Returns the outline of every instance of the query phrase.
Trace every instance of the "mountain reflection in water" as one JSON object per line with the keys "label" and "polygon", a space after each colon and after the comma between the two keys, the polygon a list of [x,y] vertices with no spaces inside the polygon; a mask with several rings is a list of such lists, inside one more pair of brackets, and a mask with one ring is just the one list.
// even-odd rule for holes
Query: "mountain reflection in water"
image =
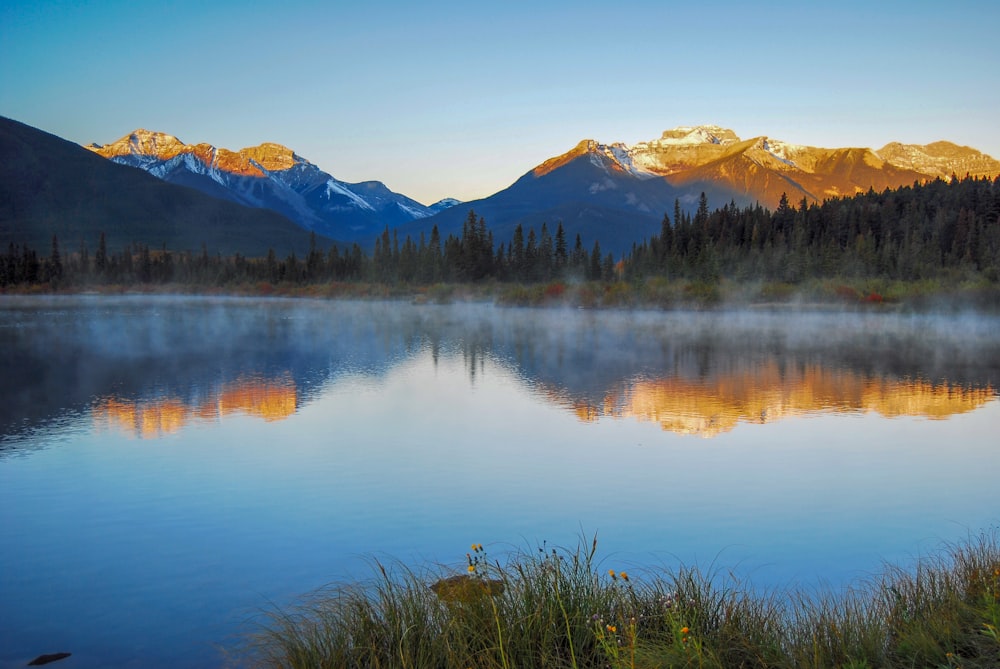
{"label": "mountain reflection in water", "polygon": [[656,422],[666,431],[709,437],[733,430],[740,423],[764,423],[813,412],[875,412],[882,415],[941,418],[973,410],[996,397],[1000,370],[998,318],[852,313],[601,312],[494,308],[490,305],[412,305],[401,303],[142,297],[117,298],[27,298],[5,301],[0,316],[0,359],[9,378],[5,401],[0,403],[0,449],[39,429],[88,412],[97,426],[120,428],[144,439],[175,432],[194,420],[217,420],[236,412],[273,421],[286,418],[321,397],[331,382],[347,373],[377,379],[416,356],[461,356],[472,387],[487,361],[511,370],[539,400],[567,408],[587,422],[606,417]]}
{"label": "mountain reflection in water", "polygon": [[146,296],[2,297],[0,311],[0,546],[0,621],[0,667],[21,666],[54,646],[72,651],[78,669],[118,666],[182,669],[230,666],[215,650],[252,632],[254,613],[286,604],[323,583],[367,578],[367,556],[397,558],[407,565],[467,566],[462,559],[470,541],[493,541],[499,560],[512,545],[572,545],[574,531],[600,534],[601,552],[616,568],[722,564],[764,586],[819,578],[837,587],[887,561],[905,560],[937,540],[996,524],[996,426],[1000,420],[1000,318],[861,312],[649,312],[499,308],[489,304],[421,305],[387,302]]}
{"label": "mountain reflection in water", "polygon": [[272,379],[242,378],[196,400],[187,400],[174,396],[145,399],[128,399],[111,396],[98,400],[92,410],[92,416],[97,429],[116,429],[143,439],[155,438],[179,431],[193,420],[216,421],[223,417],[239,413],[271,421],[286,419],[294,414],[297,406],[296,387],[290,373],[286,372]]}
{"label": "mountain reflection in water", "polygon": [[[975,410],[997,397],[994,387],[969,387],[918,380],[879,378],[838,369],[829,369],[816,364],[789,370],[772,361],[751,369],[731,372],[706,380],[679,377],[622,381],[607,391],[601,403],[566,400],[566,387],[537,395],[558,406],[567,406],[583,421],[592,422],[604,417],[656,422],[666,431],[709,438],[732,430],[740,423],[764,423],[812,413],[875,412],[887,418],[906,416],[941,419]],[[238,413],[273,422],[291,417],[298,407],[295,383],[289,371],[272,378],[242,378],[191,400],[175,396],[132,399],[109,396],[96,401],[91,411],[95,427],[105,430],[115,429],[146,440],[177,432],[193,421],[215,421]],[[468,362],[472,374],[481,358],[473,356]]]}
{"label": "mountain reflection in water", "polygon": [[862,375],[849,370],[831,369],[816,365],[781,371],[773,360],[754,369],[724,374],[705,380],[682,378],[646,379],[625,383],[609,390],[602,403],[595,405],[583,403],[572,407],[581,420],[592,421],[606,416],[657,422],[667,431],[710,437],[732,430],[739,423],[762,423],[818,412],[876,412],[885,417],[909,416],[940,419],[979,408],[997,395],[992,387],[967,387],[917,380],[881,378]]}

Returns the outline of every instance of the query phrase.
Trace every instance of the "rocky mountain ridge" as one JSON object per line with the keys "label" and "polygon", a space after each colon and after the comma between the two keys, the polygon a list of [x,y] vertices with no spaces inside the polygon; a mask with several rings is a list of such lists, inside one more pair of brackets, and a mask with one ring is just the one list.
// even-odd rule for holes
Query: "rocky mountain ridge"
{"label": "rocky mountain ridge", "polygon": [[169,182],[191,186],[216,197],[277,211],[303,227],[339,241],[372,245],[385,226],[416,238],[437,225],[442,235],[459,234],[469,209],[484,217],[501,242],[509,239],[518,223],[527,228],[563,222],[568,235],[581,234],[588,244],[597,239],[610,250],[623,250],[658,230],[663,214],[673,212],[675,203],[692,212],[704,191],[712,208],[731,202],[775,208],[783,194],[794,203],[852,195],[872,189],[879,191],[937,178],[1000,175],[1000,162],[974,149],[943,141],[925,145],[891,143],[877,150],[862,147],[824,148],[794,144],[762,135],[744,140],[732,130],[716,125],[679,126],[663,132],[659,138],[631,144],[583,140],[567,152],[542,162],[507,188],[469,204],[447,199],[428,207],[390,190],[379,181],[352,184],[338,180],[285,146],[271,142],[233,152],[207,144],[188,145],[168,134],[140,129],[108,145],[86,147],[113,161],[141,168]]}
{"label": "rocky mountain ridge", "polygon": [[663,132],[660,138],[631,145],[620,143],[605,144],[589,138],[566,152],[542,162],[507,188],[487,198],[471,202],[401,228],[401,233],[418,234],[423,226],[437,225],[442,235],[459,234],[465,216],[470,208],[487,220],[499,241],[509,240],[516,225],[539,230],[542,223],[563,223],[569,240],[579,233],[588,245],[599,239],[603,251],[626,252],[633,243],[658,233],[664,213],[673,218],[675,203],[688,212],[694,212],[704,192],[712,209],[734,202],[740,206],[759,204],[775,210],[783,194],[795,205],[803,199],[812,202],[869,191],[896,188],[953,174],[993,177],[1000,174],[1000,162],[973,149],[945,142],[923,145],[890,144],[876,152],[867,148],[820,148],[794,144],[764,136],[743,140],[734,131],[714,125],[680,126]]}
{"label": "rocky mountain ridge", "polygon": [[823,148],[793,144],[765,136],[743,140],[731,130],[714,125],[680,126],[664,132],[659,139],[629,145],[622,143],[603,144],[594,140],[584,140],[568,152],[544,162],[533,170],[535,177],[541,177],[586,154],[599,167],[643,180],[662,179],[674,187],[707,181],[730,191],[737,201],[756,200],[773,208],[783,192],[796,200],[803,196],[812,201],[864,192],[870,188],[896,187],[921,180],[956,176],[996,177],[1000,172],[1000,162],[972,148],[941,141],[926,145],[891,143],[876,151],[863,147]]}
{"label": "rocky mountain ridge", "polygon": [[210,195],[249,206],[274,210],[286,216],[308,230],[342,241],[366,240],[384,229],[431,216],[458,201],[443,201],[429,207],[389,189],[379,181],[352,183],[340,181],[285,146],[268,142],[234,151],[204,143],[190,145],[167,133],[139,129],[107,145],[90,144],[86,148],[114,162],[140,168],[166,181],[196,188]]}

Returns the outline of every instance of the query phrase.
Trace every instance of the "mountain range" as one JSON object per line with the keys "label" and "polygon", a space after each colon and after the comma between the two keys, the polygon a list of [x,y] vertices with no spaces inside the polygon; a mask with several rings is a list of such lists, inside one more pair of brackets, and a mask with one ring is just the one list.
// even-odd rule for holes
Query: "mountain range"
{"label": "mountain range", "polygon": [[[946,142],[923,145],[890,144],[877,152],[866,148],[828,149],[796,145],[764,137],[742,140],[731,130],[712,125],[669,129],[657,140],[630,145],[583,140],[568,152],[543,162],[502,192],[437,214],[423,224],[437,224],[442,234],[459,231],[465,214],[470,207],[488,221],[500,240],[507,240],[517,224],[538,228],[542,221],[562,221],[569,235],[580,233],[587,244],[598,238],[604,251],[626,252],[632,243],[658,233],[664,213],[673,218],[675,201],[688,213],[697,207],[701,193],[705,193],[711,209],[733,202],[741,206],[757,204],[775,209],[784,193],[793,205],[804,199],[816,203],[831,197],[852,195],[873,188],[878,191],[951,175],[1000,176],[1000,162],[976,150]],[[419,229],[411,224],[400,229],[401,233]]]}
{"label": "mountain range", "polygon": [[307,229],[329,237],[348,242],[372,239],[386,227],[395,228],[405,223],[426,218],[459,202],[450,198],[428,206],[390,190],[383,183],[376,181],[349,183],[338,180],[286,147],[273,142],[234,151],[205,144],[189,145],[168,134],[139,129],[110,144],[102,145],[92,144],[86,148],[116,163],[140,168],[168,182],[192,187],[210,195],[248,206],[269,209],[282,214]]}
{"label": "mountain range", "polygon": [[731,130],[714,125],[676,127],[656,139],[631,145],[584,140],[567,152],[544,161],[506,188],[486,198],[462,204],[451,198],[427,207],[374,181],[352,184],[337,180],[290,149],[270,143],[233,152],[206,144],[188,145],[170,135],[139,129],[111,144],[87,148],[116,162],[137,167],[173,183],[191,186],[206,193],[246,205],[274,209],[306,228],[339,240],[370,243],[387,226],[415,238],[437,225],[442,235],[459,234],[470,209],[486,219],[498,242],[509,240],[516,225],[538,229],[544,221],[552,227],[562,221],[570,240],[578,233],[588,245],[599,239],[604,249],[619,252],[658,231],[664,214],[673,215],[675,203],[692,212],[704,191],[712,209],[731,202],[775,208],[783,194],[794,204],[888,188],[954,175],[993,176],[1000,174],[1000,162],[976,150],[943,141],[925,145],[891,143],[876,151],[866,148],[822,148],[792,144],[764,136],[743,140]]}
{"label": "mountain range", "polygon": [[203,243],[213,252],[263,255],[271,247],[280,255],[308,248],[308,233],[316,233],[321,244],[357,242],[370,249],[385,227],[416,238],[437,226],[442,237],[460,233],[470,208],[487,221],[497,243],[509,241],[517,224],[527,229],[562,223],[571,245],[578,234],[587,248],[599,240],[603,252],[621,253],[659,231],[664,214],[673,218],[676,205],[693,212],[704,192],[712,209],[730,203],[776,207],[783,193],[793,205],[804,199],[811,202],[953,176],[1000,176],[1000,162],[976,150],[942,141],[926,145],[891,143],[876,151],[865,148],[829,149],[796,145],[762,136],[743,140],[731,130],[712,125],[680,127],[665,131],[660,138],[631,145],[584,140],[563,154],[544,161],[508,187],[484,199],[462,203],[449,198],[428,207],[375,181],[348,183],[335,178],[289,148],[271,142],[233,152],[207,144],[189,145],[166,133],[137,130],[108,145],[81,147],[16,121],[0,119],[0,241],[46,248],[55,233],[65,245],[86,242],[92,249],[101,230],[115,248],[137,241],[156,247],[199,250]]}
{"label": "mountain range", "polygon": [[[310,248],[310,233],[284,216],[267,209],[247,207],[158,179],[147,173],[105,160],[76,144],[11,119],[0,117],[0,242],[5,252],[9,244],[26,245],[47,256],[55,234],[64,252],[75,251],[85,244],[92,254],[97,249],[101,233],[105,233],[107,248],[116,252],[131,244],[140,243],[156,249],[199,252],[203,245],[213,253],[265,256],[271,248],[281,257],[293,252],[303,255]],[[320,237],[317,241],[328,244],[331,240]]]}

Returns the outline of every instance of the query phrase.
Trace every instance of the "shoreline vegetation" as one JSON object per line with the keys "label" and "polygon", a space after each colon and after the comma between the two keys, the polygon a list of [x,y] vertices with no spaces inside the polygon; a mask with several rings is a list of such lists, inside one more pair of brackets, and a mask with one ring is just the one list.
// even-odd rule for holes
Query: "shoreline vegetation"
{"label": "shoreline vegetation", "polygon": [[153,292],[344,298],[410,299],[420,302],[491,299],[500,305],[680,308],[805,304],[910,309],[959,309],[1000,310],[1000,180],[966,177],[813,202],[790,203],[784,196],[773,213],[759,205],[740,207],[733,202],[711,212],[704,192],[693,215],[676,203],[672,214],[664,214],[659,231],[616,255],[602,250],[601,242],[569,234],[561,221],[528,228],[518,224],[507,239],[496,237],[485,220],[470,209],[459,234],[443,234],[436,226],[414,238],[386,228],[368,249],[356,243],[321,248],[314,233],[305,256],[278,257],[272,248],[265,257],[224,256],[196,240],[174,241],[188,250],[171,249],[166,242],[135,241],[119,249],[110,249],[104,231],[87,238],[60,240],[54,234],[44,250],[12,243],[0,251],[0,293]]}
{"label": "shoreline vegetation", "polygon": [[631,308],[663,310],[748,308],[782,310],[786,309],[904,311],[1000,311],[1000,284],[983,279],[910,281],[879,279],[814,279],[795,284],[780,282],[719,280],[712,282],[657,277],[638,281],[551,281],[543,283],[437,283],[429,285],[393,284],[360,281],[299,284],[288,282],[236,282],[216,287],[195,283],[53,285],[49,283],[0,287],[0,295],[180,295],[407,301],[417,304],[447,304],[455,302],[491,302],[498,306],[602,309],[607,308]]}
{"label": "shoreline vegetation", "polygon": [[321,589],[290,609],[270,611],[249,651],[257,665],[267,667],[510,669],[517,667],[643,669],[682,667],[718,668],[983,669],[1000,667],[1000,536],[994,528],[942,549],[909,567],[886,565],[880,574],[837,591],[804,589],[762,590],[728,572],[687,567],[621,571],[596,560],[597,540],[582,540],[575,549],[539,548],[507,554],[503,563],[488,556],[482,544],[473,544],[462,565],[414,570],[402,564],[374,562],[371,580]]}

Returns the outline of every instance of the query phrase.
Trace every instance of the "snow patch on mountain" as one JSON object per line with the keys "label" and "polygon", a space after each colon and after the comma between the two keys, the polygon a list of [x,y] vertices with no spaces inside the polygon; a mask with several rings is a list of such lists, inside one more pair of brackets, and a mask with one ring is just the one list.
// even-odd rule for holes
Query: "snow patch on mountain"
{"label": "snow patch on mountain", "polygon": [[610,157],[625,171],[641,179],[654,178],[657,174],[646,167],[636,160],[637,156],[633,148],[621,143],[616,143],[605,148]]}
{"label": "snow patch on mountain", "polygon": [[670,130],[664,131],[660,139],[652,141],[648,144],[667,146],[709,144],[725,145],[735,143],[740,141],[733,131],[716,125],[700,125],[698,126],[680,126]]}
{"label": "snow patch on mountain", "polygon": [[462,204],[462,201],[454,198],[444,198],[432,204],[429,208],[433,213],[437,213],[458,205]]}
{"label": "snow patch on mountain", "polygon": [[333,179],[329,179],[326,184],[326,195],[329,199],[332,193],[336,193],[345,196],[355,203],[359,208],[371,211],[375,211],[374,207],[363,198],[347,188],[339,182]]}
{"label": "snow patch on mountain", "polygon": [[399,209],[410,216],[415,220],[428,217],[432,213],[419,210],[413,207],[407,205],[401,202],[397,202],[396,204]]}
{"label": "snow patch on mountain", "polygon": [[346,231],[357,231],[359,235],[347,234],[346,238],[356,238],[366,232],[425,218],[456,204],[457,200],[442,203],[435,209],[393,192],[377,181],[350,184],[338,180],[281,144],[265,143],[233,152],[206,144],[186,145],[174,136],[140,129],[108,145],[93,144],[85,147],[114,162],[142,169],[161,179],[195,187],[215,197],[223,197],[249,206],[269,208],[289,217],[303,227],[337,238]]}
{"label": "snow patch on mountain", "polygon": [[792,167],[796,167],[795,163],[790,157],[795,151],[804,148],[779,141],[764,138],[761,142],[761,148],[775,158],[785,164]]}

